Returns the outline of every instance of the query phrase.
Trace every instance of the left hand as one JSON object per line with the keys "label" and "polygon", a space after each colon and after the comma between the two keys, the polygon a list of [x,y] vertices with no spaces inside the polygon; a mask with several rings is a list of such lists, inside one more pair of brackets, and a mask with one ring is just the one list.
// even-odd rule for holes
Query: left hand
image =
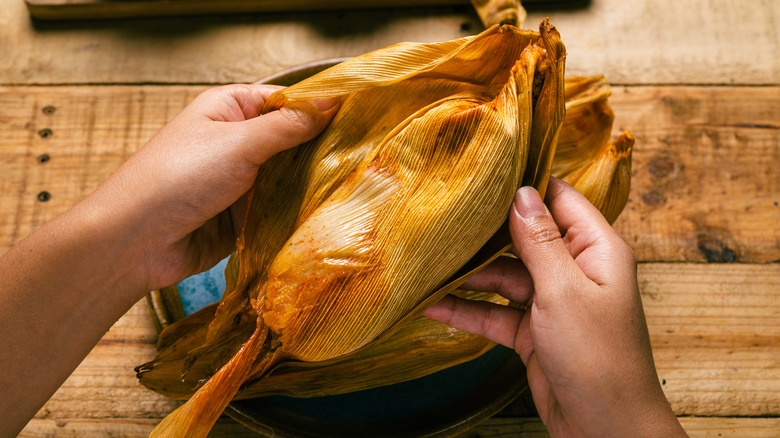
{"label": "left hand", "polygon": [[247,209],[246,194],[255,180],[259,166],[273,154],[305,142],[320,133],[337,111],[338,100],[296,102],[260,116],[265,100],[279,87],[244,85],[213,88],[200,95],[90,195],[61,216],[38,229],[0,257],[0,343],[3,353],[0,357],[0,436],[15,436],[88,353],[110,326],[148,291],[168,286],[214,265],[232,251]]}
{"label": "left hand", "polygon": [[200,95],[160,131],[92,195],[108,205],[123,197],[127,197],[126,212],[135,211],[139,216],[135,218],[137,244],[144,245],[149,290],[171,285],[186,277],[208,269],[231,252],[244,221],[247,207],[247,193],[255,179],[259,166],[274,154],[309,140],[322,131],[338,109],[338,101],[334,99],[295,103],[263,115],[259,115],[266,98],[281,87],[260,85],[233,85],[210,89]]}

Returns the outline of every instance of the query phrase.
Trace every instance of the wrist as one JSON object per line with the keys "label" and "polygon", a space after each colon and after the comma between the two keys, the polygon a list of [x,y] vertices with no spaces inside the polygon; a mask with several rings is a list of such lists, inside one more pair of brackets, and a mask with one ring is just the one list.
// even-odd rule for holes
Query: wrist
{"label": "wrist", "polygon": [[[73,253],[78,259],[73,261],[72,272],[79,273],[86,294],[93,291],[108,302],[117,301],[127,308],[145,295],[148,278],[147,268],[144,258],[143,245],[140,245],[136,237],[143,222],[127,210],[93,201],[88,198],[78,204],[56,221],[50,224],[53,229],[47,231],[55,233],[63,240],[61,245]],[[110,298],[105,295],[117,295]]]}
{"label": "wrist", "polygon": [[617,426],[610,434],[597,434],[601,436],[631,436],[652,438],[657,437],[687,437],[676,416],[660,388],[643,388],[637,384],[624,394],[638,394],[631,400],[624,400],[620,401],[606,410],[613,419],[613,422],[603,422],[604,417],[594,420],[602,425],[611,423]]}

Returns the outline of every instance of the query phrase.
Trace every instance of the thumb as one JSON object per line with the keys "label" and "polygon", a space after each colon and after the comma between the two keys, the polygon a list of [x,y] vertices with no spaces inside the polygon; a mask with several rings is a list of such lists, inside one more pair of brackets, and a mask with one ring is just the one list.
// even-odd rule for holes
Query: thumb
{"label": "thumb", "polygon": [[259,166],[274,154],[293,147],[310,140],[321,133],[337,112],[341,101],[337,98],[329,98],[306,101],[292,101],[283,107],[279,109],[242,122],[247,130],[246,135],[253,140],[243,143],[246,148],[244,156]]}
{"label": "thumb", "polygon": [[579,269],[561,237],[561,233],[555,221],[536,190],[532,187],[521,187],[516,193],[513,205],[510,212],[509,224],[515,253],[522,259],[532,278],[535,292],[533,301],[538,305],[543,305],[546,300],[554,297],[540,296],[539,291],[544,290],[545,294],[557,291],[565,292],[565,284],[572,284]]}

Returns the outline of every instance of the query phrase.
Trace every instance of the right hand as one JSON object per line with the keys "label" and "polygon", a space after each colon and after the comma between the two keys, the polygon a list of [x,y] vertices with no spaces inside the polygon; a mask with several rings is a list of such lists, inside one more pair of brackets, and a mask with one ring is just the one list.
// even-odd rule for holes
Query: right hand
{"label": "right hand", "polygon": [[686,436],[661,389],[655,367],[636,277],[636,264],[632,251],[587,199],[566,183],[552,178],[547,193],[548,211],[535,189],[528,187],[520,188],[510,211],[510,227],[516,259],[502,257],[466,282],[462,288],[496,292],[515,302],[528,306],[527,310],[469,301],[450,295],[426,311],[427,316],[463,330],[478,334],[516,350],[526,365],[529,384],[539,415],[552,436],[626,437],[631,436]]}

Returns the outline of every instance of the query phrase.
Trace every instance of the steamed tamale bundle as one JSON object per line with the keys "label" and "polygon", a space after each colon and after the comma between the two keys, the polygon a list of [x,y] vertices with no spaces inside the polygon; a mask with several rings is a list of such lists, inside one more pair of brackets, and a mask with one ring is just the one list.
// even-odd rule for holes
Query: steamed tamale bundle
{"label": "steamed tamale bundle", "polygon": [[[265,112],[285,106],[306,107],[305,99],[336,96],[342,100],[340,110],[326,130],[311,142],[275,156],[260,169],[253,191],[246,223],[226,271],[227,288],[208,325],[195,323],[203,332],[198,345],[170,344],[187,350],[180,374],[185,381],[197,369],[196,394],[160,424],[156,434],[205,435],[224,407],[242,387],[248,387],[290,362],[319,362],[322,366],[367,350],[389,338],[447,292],[452,292],[471,272],[506,250],[507,241],[491,241],[505,220],[514,193],[521,184],[535,185],[543,193],[563,118],[563,46],[556,29],[545,23],[538,33],[510,27],[494,27],[478,35],[442,43],[396,45],[352,59],[273,95],[266,104]],[[139,369],[141,376],[156,365],[154,361]],[[162,350],[161,361],[172,353]]]}
{"label": "steamed tamale bundle", "polygon": [[[401,382],[424,376],[478,357],[495,345],[486,339],[453,329],[425,317],[417,317],[385,341],[331,363],[285,362],[267,376],[241,388],[234,400],[280,394],[297,397],[325,396],[357,391]],[[611,90],[603,76],[589,77],[570,77],[565,79],[566,112],[553,163],[553,174],[575,184],[573,176],[582,175],[589,169],[593,179],[613,182],[605,189],[592,186],[579,187],[612,223],[627,201],[630,178],[630,162],[631,144],[623,140],[634,139],[626,132],[611,144],[610,137],[614,116],[607,102]],[[144,385],[170,398],[184,400],[194,393],[199,382],[213,373],[213,354],[220,350],[212,350],[212,359],[203,357],[182,376],[182,371],[189,352],[203,345],[208,326],[214,317],[216,305],[211,305],[163,332],[158,341],[160,356],[139,375]],[[455,291],[464,297],[499,302],[506,301],[495,295]],[[624,149],[614,148],[623,143]]]}

